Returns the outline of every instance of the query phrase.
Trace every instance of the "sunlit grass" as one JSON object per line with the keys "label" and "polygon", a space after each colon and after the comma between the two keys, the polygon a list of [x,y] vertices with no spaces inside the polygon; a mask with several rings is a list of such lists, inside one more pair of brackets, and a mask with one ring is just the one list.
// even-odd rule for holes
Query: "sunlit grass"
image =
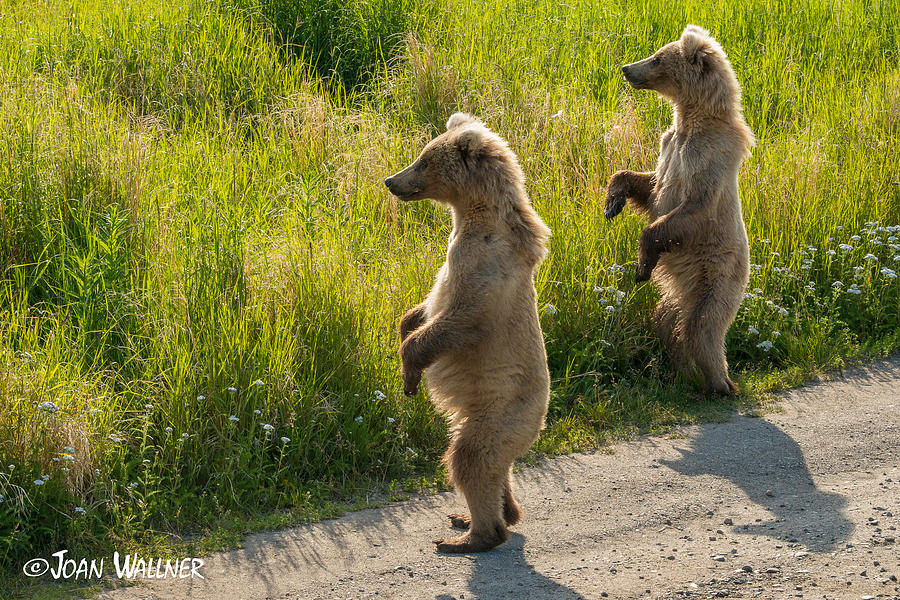
{"label": "sunlit grass", "polygon": [[723,44],[743,85],[746,116],[759,142],[740,174],[753,265],[747,298],[728,337],[728,356],[749,401],[824,367],[883,353],[900,345],[900,167],[900,5],[890,2],[570,2],[434,3],[405,18],[398,54],[357,51],[367,69],[351,90],[305,65],[306,48],[284,48],[265,13],[276,4],[244,7],[188,0],[80,3],[0,1],[0,445],[0,562],[17,571],[22,560],[59,547],[164,546],[176,538],[282,508],[312,518],[400,483],[441,484],[437,461],[445,445],[445,427],[424,396],[404,400],[399,388],[396,319],[426,293],[445,250],[450,221],[443,210],[427,203],[400,205],[384,190],[381,179],[409,162],[455,110],[473,111],[509,140],[522,161],[532,202],[553,231],[550,253],[537,278],[542,314],[554,386],[547,430],[535,448],[546,453],[590,447],[615,437],[723,415],[737,404],[701,400],[696,380],[675,378],[649,325],[654,288],[632,284],[639,218],[604,222],[601,209],[606,182],[615,169],[653,169],[658,139],[671,120],[669,107],[652,93],[625,89],[618,68],[677,37],[688,21],[708,27]]}

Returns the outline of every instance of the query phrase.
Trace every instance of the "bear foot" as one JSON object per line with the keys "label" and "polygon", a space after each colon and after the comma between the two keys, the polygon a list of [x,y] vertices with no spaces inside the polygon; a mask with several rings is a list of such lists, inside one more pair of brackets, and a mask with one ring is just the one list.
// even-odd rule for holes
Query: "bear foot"
{"label": "bear foot", "polygon": [[498,528],[496,535],[488,537],[477,536],[473,536],[471,532],[456,538],[442,538],[434,540],[438,552],[451,554],[454,553],[472,553],[488,551],[505,542],[508,538],[508,533],[505,529],[501,532]]}
{"label": "bear foot", "polygon": [[[520,522],[522,517],[522,510],[516,505],[505,504],[503,514],[504,520],[508,526],[514,525]],[[451,527],[458,529],[465,530],[469,529],[471,525],[471,517],[469,514],[457,513],[453,513],[448,515],[451,523]]]}
{"label": "bear foot", "polygon": [[454,528],[461,529],[465,530],[470,528],[471,522],[471,516],[467,514],[455,513],[447,515],[451,522],[451,526]]}
{"label": "bear foot", "polygon": [[725,376],[724,379],[714,382],[707,382],[706,387],[706,393],[711,395],[728,396],[735,395],[738,391],[738,387],[729,377]]}

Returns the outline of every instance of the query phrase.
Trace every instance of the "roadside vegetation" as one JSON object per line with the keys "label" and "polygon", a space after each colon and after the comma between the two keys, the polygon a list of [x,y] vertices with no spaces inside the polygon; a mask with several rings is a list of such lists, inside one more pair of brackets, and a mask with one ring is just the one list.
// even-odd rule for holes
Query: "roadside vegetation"
{"label": "roadside vegetation", "polygon": [[[553,453],[595,447],[614,437],[655,431],[759,403],[768,391],[797,384],[813,372],[889,352],[900,345],[900,8],[897,2],[666,1],[480,2],[209,0],[63,2],[0,0],[0,561],[3,586],[24,586],[17,576],[26,560],[65,548],[80,554],[151,547],[158,554],[186,545],[200,550],[233,543],[244,530],[316,518],[415,489],[441,487],[445,426],[424,395],[405,400],[399,378],[397,319],[425,294],[444,253],[450,222],[444,209],[427,203],[401,205],[385,191],[382,179],[410,162],[456,109],[473,112],[508,139],[523,165],[532,202],[553,231],[549,258],[539,271],[538,288],[553,383],[548,425],[535,451]],[[686,23],[703,24],[722,42],[743,85],[746,116],[758,143],[741,172],[741,191],[754,265],[747,297],[727,340],[729,360],[745,395],[736,400],[705,400],[696,381],[674,378],[648,323],[656,292],[632,281],[641,220],[630,213],[610,224],[601,215],[606,181],[617,168],[653,169],[659,136],[671,122],[670,107],[653,93],[627,90],[618,68],[677,38]]]}

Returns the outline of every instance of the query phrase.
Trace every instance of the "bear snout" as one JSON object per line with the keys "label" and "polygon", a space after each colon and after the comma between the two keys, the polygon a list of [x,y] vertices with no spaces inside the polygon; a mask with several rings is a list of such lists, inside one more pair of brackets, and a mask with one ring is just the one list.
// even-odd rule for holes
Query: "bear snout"
{"label": "bear snout", "polygon": [[632,87],[639,88],[645,81],[635,73],[634,67],[634,63],[620,67],[626,80]]}

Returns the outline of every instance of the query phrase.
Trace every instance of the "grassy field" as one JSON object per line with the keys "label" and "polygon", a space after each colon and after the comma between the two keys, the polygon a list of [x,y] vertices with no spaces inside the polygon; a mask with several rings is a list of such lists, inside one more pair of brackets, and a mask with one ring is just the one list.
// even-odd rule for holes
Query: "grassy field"
{"label": "grassy field", "polygon": [[[713,416],[823,369],[900,347],[900,33],[900,3],[893,1],[699,1],[599,0],[474,2],[226,0],[57,1],[0,0],[0,566],[0,585],[14,584],[23,561],[65,548],[83,554],[152,546],[159,554],[180,543],[203,549],[234,542],[241,531],[325,516],[352,505],[443,482],[436,464],[446,442],[444,424],[424,395],[405,400],[400,390],[396,321],[425,294],[443,255],[450,224],[444,209],[427,203],[400,205],[385,190],[381,180],[409,162],[455,110],[472,111],[508,139],[524,164],[530,198],[553,231],[550,253],[537,278],[553,384],[548,427],[535,450],[557,452],[596,446],[609,438]],[[696,382],[674,378],[647,320],[656,297],[652,286],[632,284],[640,219],[630,214],[609,225],[601,215],[606,181],[617,168],[653,169],[658,137],[671,121],[670,107],[652,93],[628,90],[618,69],[677,37],[687,22],[707,26],[724,46],[743,85],[746,117],[759,142],[740,174],[753,266],[747,297],[728,338],[728,357],[746,396],[735,402],[701,400]]]}

